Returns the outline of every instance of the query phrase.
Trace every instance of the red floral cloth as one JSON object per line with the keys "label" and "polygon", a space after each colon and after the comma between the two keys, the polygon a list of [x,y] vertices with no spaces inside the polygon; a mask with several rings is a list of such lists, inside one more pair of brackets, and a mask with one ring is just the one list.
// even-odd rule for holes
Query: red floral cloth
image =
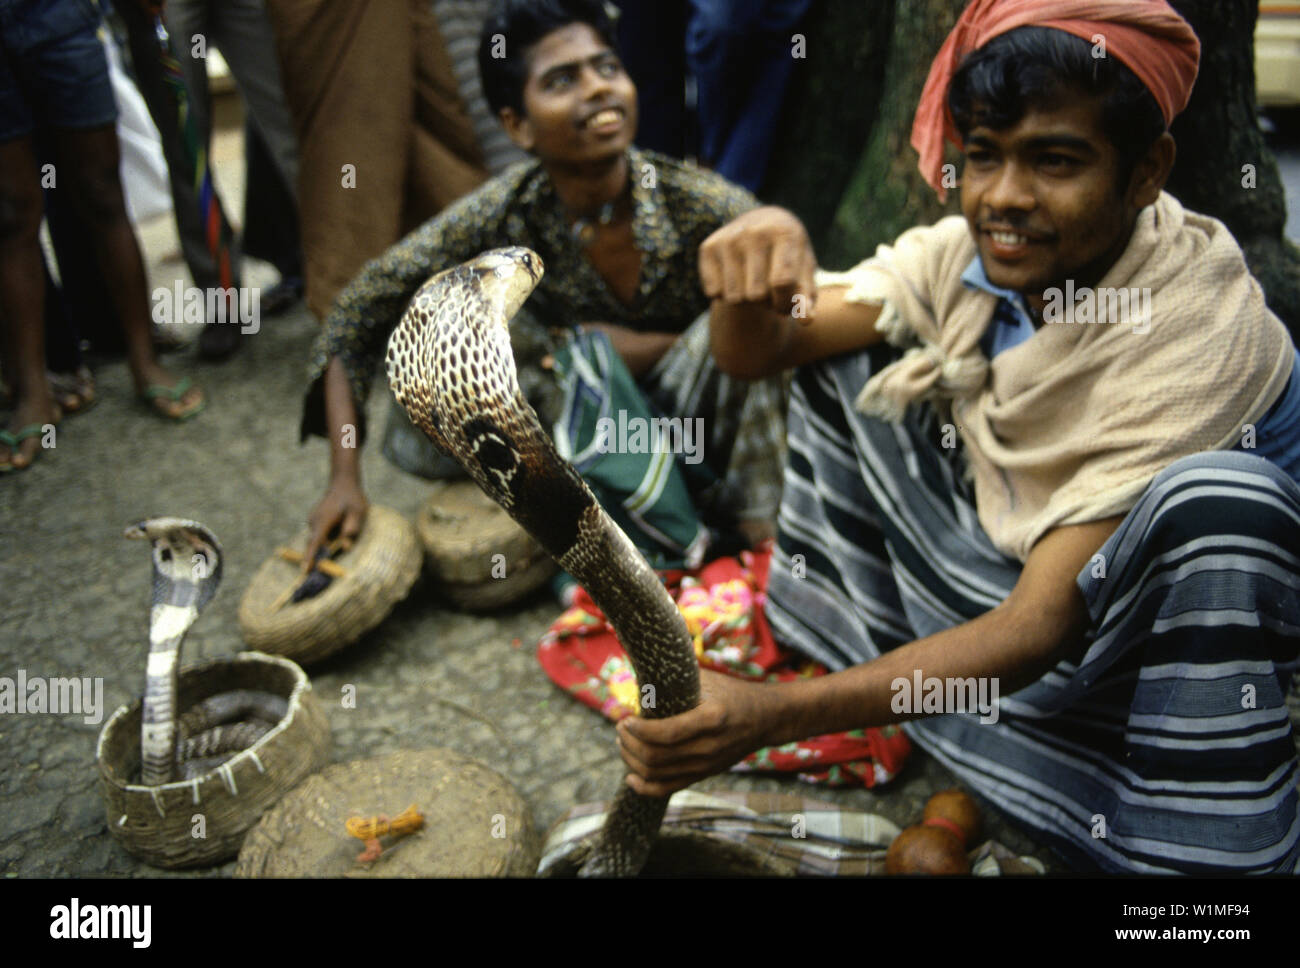
{"label": "red floral cloth", "polygon": [[[659,573],[687,623],[702,667],[748,680],[784,681],[827,674],[827,668],[777,646],[763,612],[771,552],[766,549],[732,558],[722,558],[693,571],[664,571]],[[578,589],[573,605],[556,620],[538,644],[538,659],[549,678],[579,700],[615,721],[641,711],[633,668],[606,618],[584,590]],[[902,768],[911,752],[910,742],[897,726],[888,726],[830,734],[755,752],[732,769],[739,771],[796,772],[802,781],[836,786],[860,784],[869,787],[891,780]]]}

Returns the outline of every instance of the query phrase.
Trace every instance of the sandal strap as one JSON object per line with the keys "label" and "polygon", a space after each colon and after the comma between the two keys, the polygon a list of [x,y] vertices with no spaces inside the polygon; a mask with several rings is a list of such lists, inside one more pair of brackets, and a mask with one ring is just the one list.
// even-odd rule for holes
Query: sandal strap
{"label": "sandal strap", "polygon": [[162,385],[153,385],[148,387],[143,391],[142,396],[147,402],[163,397],[178,403],[193,386],[191,379],[187,376],[183,376],[174,387],[170,388]]}
{"label": "sandal strap", "polygon": [[45,424],[34,423],[25,426],[15,433],[11,433],[0,429],[0,443],[12,448],[16,447],[27,439],[41,435],[44,431]]}

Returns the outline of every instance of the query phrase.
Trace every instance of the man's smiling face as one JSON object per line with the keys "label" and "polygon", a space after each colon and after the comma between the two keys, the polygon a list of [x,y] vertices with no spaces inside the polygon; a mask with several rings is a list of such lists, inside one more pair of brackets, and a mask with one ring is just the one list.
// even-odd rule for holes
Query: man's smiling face
{"label": "man's smiling face", "polygon": [[570,164],[605,160],[622,154],[632,142],[637,126],[636,89],[615,52],[586,24],[574,23],[546,35],[527,52],[528,76],[523,92],[524,117],[520,118],[507,108],[502,119],[515,142],[544,160]]}
{"label": "man's smiling face", "polygon": [[1095,285],[1126,248],[1137,213],[1160,193],[1139,176],[1121,183],[1120,156],[1103,129],[1101,99],[1080,94],[1059,99],[1057,104],[1031,106],[1018,123],[1001,131],[976,124],[965,138],[965,162],[961,187],[962,207],[988,278],[994,285],[1023,292],[1035,308],[1042,308],[1044,290],[1074,280],[1076,287]]}

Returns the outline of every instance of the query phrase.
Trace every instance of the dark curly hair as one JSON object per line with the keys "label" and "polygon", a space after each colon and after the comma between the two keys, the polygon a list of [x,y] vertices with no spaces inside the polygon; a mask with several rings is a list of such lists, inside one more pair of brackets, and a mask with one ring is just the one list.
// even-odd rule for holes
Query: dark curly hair
{"label": "dark curly hair", "polygon": [[480,37],[478,56],[483,92],[490,108],[496,115],[506,106],[523,113],[523,91],[528,75],[527,51],[548,34],[574,23],[583,23],[590,27],[617,53],[616,28],[605,3],[600,0],[496,0],[484,23]]}
{"label": "dark curly hair", "polygon": [[1061,30],[1043,27],[1022,27],[1000,35],[966,57],[954,75],[948,91],[948,105],[963,140],[978,125],[1000,130],[1016,125],[1031,106],[1057,102],[1074,90],[1102,99],[1103,127],[1119,153],[1122,184],[1126,185],[1138,161],[1167,128],[1162,112],[1151,93],[1129,68],[1114,56],[1093,57],[1093,43]]}

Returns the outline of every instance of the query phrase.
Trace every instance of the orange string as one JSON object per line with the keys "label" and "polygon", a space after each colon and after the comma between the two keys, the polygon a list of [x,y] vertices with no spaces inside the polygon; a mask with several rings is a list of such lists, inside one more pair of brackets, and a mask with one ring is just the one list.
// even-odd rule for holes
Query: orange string
{"label": "orange string", "polygon": [[378,838],[386,835],[399,836],[411,833],[422,828],[424,824],[424,818],[413,803],[403,812],[390,820],[386,815],[379,815],[368,818],[357,816],[350,817],[344,822],[348,834],[364,841],[366,849],[357,857],[358,862],[365,863],[373,862],[381,855],[383,849]]}

